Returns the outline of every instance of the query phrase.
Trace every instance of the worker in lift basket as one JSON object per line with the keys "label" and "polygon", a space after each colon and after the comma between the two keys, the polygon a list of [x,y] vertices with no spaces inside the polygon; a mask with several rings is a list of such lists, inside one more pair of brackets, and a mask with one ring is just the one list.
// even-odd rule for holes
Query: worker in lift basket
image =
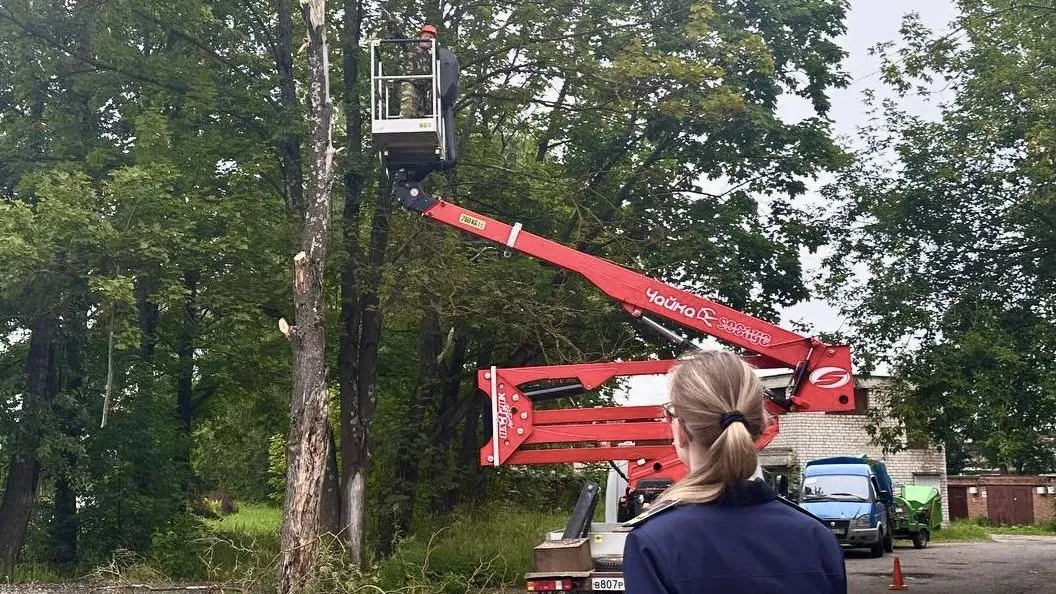
{"label": "worker in lift basket", "polygon": [[[429,117],[433,115],[426,105],[430,100],[429,91],[432,87],[431,81],[427,79],[412,79],[401,82],[401,118],[414,118]],[[411,75],[432,74],[433,70],[431,65],[432,53],[430,40],[435,41],[437,30],[435,26],[428,24],[421,26],[418,36],[419,42],[414,44],[407,44],[405,62],[406,74]]]}
{"label": "worker in lift basket", "polygon": [[661,495],[649,510],[626,524],[632,528],[626,541],[622,564],[627,594],[745,593],[824,594],[848,591],[844,557],[836,537],[818,519],[783,499],[759,477],[758,455],[754,443],[769,423],[763,404],[764,387],[749,365],[731,352],[707,352],[679,362],[669,374],[671,400],[663,406],[664,418],[671,426],[677,454],[691,472]]}

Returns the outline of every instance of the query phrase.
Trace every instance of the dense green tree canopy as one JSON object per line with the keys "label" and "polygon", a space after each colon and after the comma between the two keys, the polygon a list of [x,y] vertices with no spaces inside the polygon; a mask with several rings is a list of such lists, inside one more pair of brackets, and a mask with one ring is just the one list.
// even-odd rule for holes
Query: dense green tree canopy
{"label": "dense green tree canopy", "polygon": [[[1056,337],[1056,218],[1053,72],[1056,50],[1051,33],[1056,13],[1051,7],[1000,1],[963,1],[952,33],[937,37],[912,16],[903,25],[904,49],[883,48],[885,80],[902,93],[924,92],[941,86],[952,99],[941,107],[941,117],[933,121],[910,115],[888,101],[876,106],[876,122],[861,132],[866,145],[829,194],[842,205],[832,225],[847,231],[831,261],[833,294],[846,298],[863,348],[873,362],[889,363],[907,384],[895,404],[910,433],[933,436],[947,446],[954,469],[968,465],[1037,472],[1053,469],[1056,390],[1052,351]],[[851,284],[855,270],[866,271],[866,280]]]}

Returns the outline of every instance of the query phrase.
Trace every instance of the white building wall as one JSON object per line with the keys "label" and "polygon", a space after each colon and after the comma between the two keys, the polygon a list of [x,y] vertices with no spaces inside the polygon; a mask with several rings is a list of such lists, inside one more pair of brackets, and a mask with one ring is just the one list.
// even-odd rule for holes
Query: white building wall
{"label": "white building wall", "polygon": [[[945,452],[939,447],[929,447],[925,449],[909,449],[893,454],[884,454],[879,446],[874,445],[866,429],[868,417],[862,414],[834,414],[803,412],[786,414],[779,417],[780,433],[763,451],[791,450],[800,469],[809,461],[820,458],[845,455],[866,455],[871,458],[884,461],[897,489],[900,484],[922,484],[935,486],[937,481],[942,500],[943,523],[949,521],[948,499],[946,487],[947,477]],[[874,378],[861,383],[863,387],[870,388],[870,407],[875,409],[882,395],[882,380]],[[787,376],[763,378],[768,387],[784,387],[788,382]]]}

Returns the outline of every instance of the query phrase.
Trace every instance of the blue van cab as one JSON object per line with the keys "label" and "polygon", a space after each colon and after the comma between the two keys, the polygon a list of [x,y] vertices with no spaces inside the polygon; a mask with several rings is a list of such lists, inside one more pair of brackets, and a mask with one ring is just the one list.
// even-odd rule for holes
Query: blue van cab
{"label": "blue van cab", "polygon": [[799,505],[823,521],[843,545],[853,548],[868,547],[873,557],[880,557],[893,550],[892,531],[889,518],[893,517],[893,484],[883,463],[863,456],[840,456],[809,461],[803,471],[801,490],[799,496]]}

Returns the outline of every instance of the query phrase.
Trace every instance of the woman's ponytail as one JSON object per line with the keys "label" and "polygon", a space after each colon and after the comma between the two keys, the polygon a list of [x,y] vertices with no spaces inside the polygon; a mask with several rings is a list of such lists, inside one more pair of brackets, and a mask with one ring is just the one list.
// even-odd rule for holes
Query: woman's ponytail
{"label": "woman's ponytail", "polygon": [[755,472],[758,460],[758,456],[754,440],[744,422],[734,422],[722,430],[715,442],[711,445],[708,459],[716,468],[716,473],[725,485],[748,480]]}

